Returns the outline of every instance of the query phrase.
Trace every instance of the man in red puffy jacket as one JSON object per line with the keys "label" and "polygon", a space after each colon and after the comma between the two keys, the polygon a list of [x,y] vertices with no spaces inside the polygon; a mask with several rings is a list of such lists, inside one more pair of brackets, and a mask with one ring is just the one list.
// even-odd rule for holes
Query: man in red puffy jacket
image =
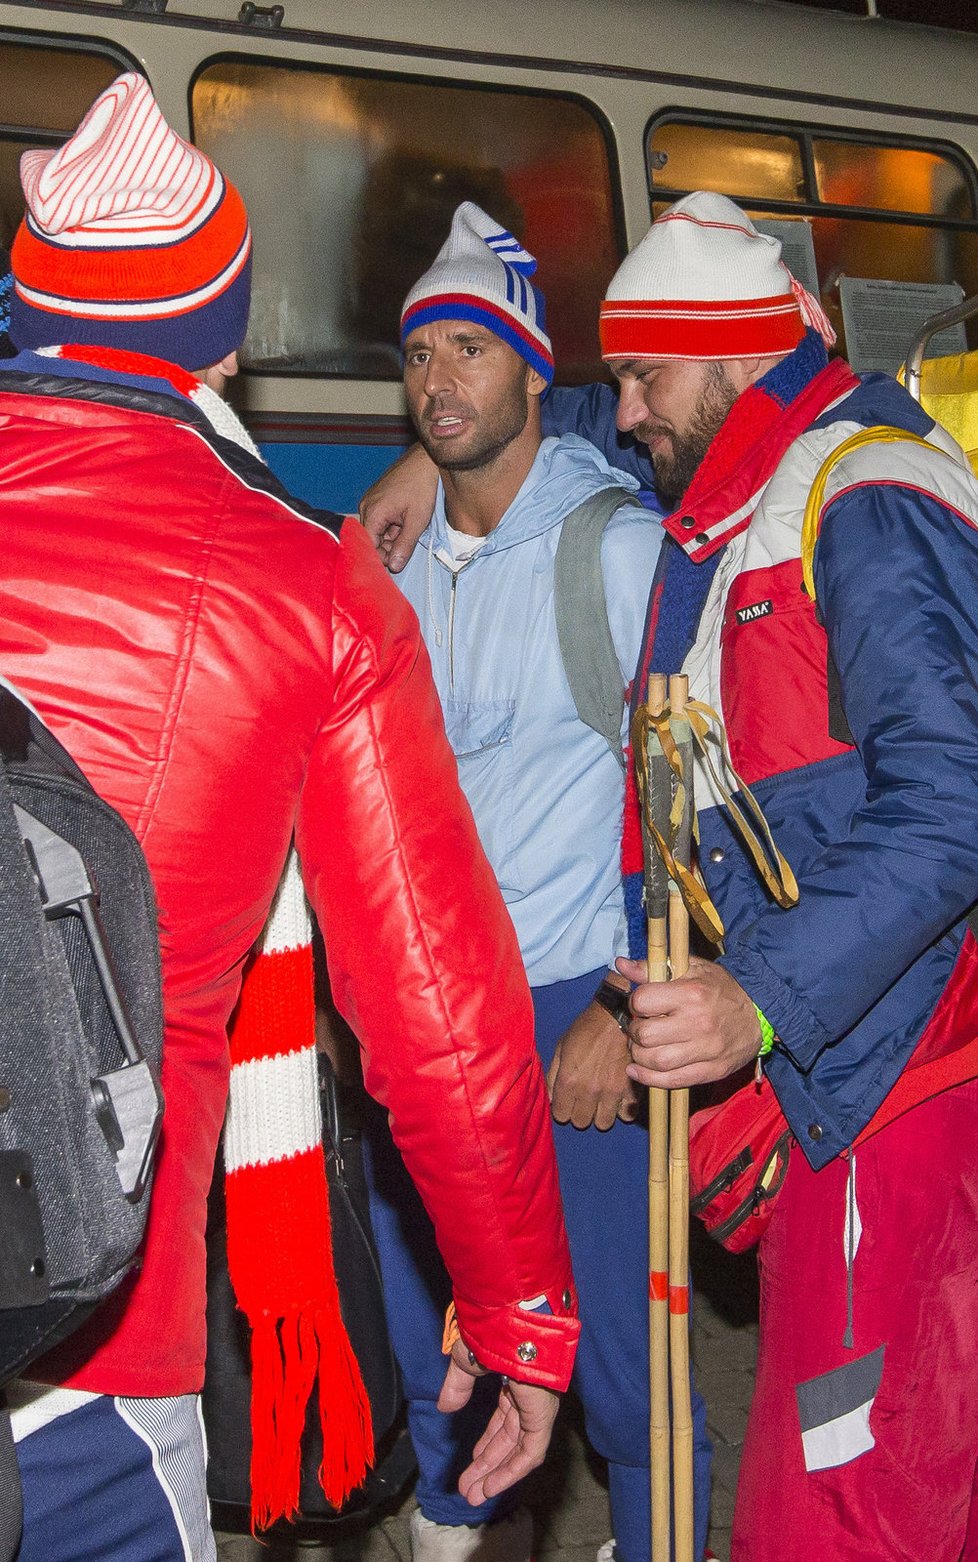
{"label": "man in red puffy jacket", "polygon": [[[292,838],[327,944],[334,997],[361,1039],[368,1087],[389,1108],[396,1140],[429,1208],[453,1279],[460,1332],[442,1394],[447,1408],[465,1401],[475,1364],[506,1374],[491,1437],[465,1478],[474,1502],[505,1487],[543,1457],[558,1392],[568,1384],[578,1327],[529,998],[513,933],[459,790],[416,621],[355,522],[308,510],[280,489],[216,391],[234,370],[247,319],[251,239],[241,198],[207,158],[168,129],[143,78],[130,73],[107,89],[63,148],[25,153],[21,170],[28,211],[13,246],[12,340],[20,351],[0,371],[0,468],[4,537],[0,625],[3,666],[144,845],[160,908],[166,1026],[163,1072],[166,1114],[140,1274],[32,1376],[45,1382],[20,1388],[14,1417],[26,1503],[20,1561],[212,1558],[196,1400],[204,1369],[204,1209],[228,1088],[227,1026],[248,954],[265,923]],[[288,1038],[280,1056],[260,1061],[259,1094],[289,1075]],[[300,1128],[282,1127],[282,1157],[304,1149]],[[242,1239],[265,1253],[274,1234],[257,1228]]]}

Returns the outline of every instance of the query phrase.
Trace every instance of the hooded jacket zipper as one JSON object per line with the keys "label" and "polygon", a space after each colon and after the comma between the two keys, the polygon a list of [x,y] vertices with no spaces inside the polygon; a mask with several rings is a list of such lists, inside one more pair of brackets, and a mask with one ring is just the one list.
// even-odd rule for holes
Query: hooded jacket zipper
{"label": "hooded jacket zipper", "polygon": [[469,567],[474,559],[470,558],[460,565],[458,569],[452,571],[448,620],[449,683],[450,692],[453,697],[455,693],[455,668],[454,645],[455,612],[457,596],[457,587],[458,579],[463,570]]}

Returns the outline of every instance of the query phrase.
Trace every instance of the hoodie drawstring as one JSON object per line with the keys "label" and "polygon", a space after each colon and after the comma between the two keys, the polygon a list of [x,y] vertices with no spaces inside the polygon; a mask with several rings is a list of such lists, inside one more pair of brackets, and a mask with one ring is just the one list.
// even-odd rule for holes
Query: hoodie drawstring
{"label": "hoodie drawstring", "polygon": [[435,617],[433,589],[433,574],[434,548],[428,545],[427,552],[426,599],[427,613],[434,635],[436,646],[440,649],[443,643],[443,632]]}

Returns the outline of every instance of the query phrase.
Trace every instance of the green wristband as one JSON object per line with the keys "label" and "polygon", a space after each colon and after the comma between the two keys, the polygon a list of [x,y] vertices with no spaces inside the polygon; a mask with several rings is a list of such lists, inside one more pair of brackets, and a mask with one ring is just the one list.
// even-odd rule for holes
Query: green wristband
{"label": "green wristband", "polygon": [[767,1056],[772,1051],[776,1037],[774,1028],[758,1006],[754,1005],[755,1012],[759,1023],[761,1034],[761,1044],[757,1055],[762,1058]]}

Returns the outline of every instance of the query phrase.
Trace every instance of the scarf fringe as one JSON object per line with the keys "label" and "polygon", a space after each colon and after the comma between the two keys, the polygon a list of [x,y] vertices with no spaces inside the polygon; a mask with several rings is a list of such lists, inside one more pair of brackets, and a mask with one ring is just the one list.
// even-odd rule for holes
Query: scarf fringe
{"label": "scarf fringe", "polygon": [[337,1509],[364,1480],[375,1456],[370,1402],[357,1361],[341,1319],[329,1308],[312,1312],[295,1312],[279,1319],[264,1315],[252,1323],[252,1397],[251,1524],[253,1534],[282,1518],[292,1520],[299,1512],[300,1478],[300,1448],[309,1400],[318,1374],[319,1385],[319,1414],[323,1440],[323,1460],[318,1473],[326,1499]]}

